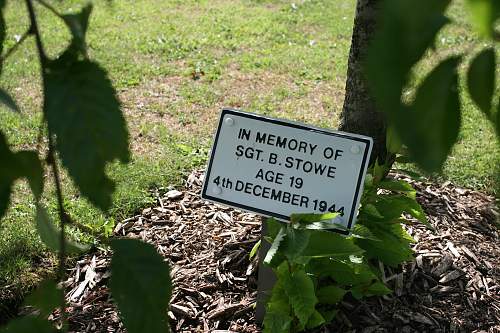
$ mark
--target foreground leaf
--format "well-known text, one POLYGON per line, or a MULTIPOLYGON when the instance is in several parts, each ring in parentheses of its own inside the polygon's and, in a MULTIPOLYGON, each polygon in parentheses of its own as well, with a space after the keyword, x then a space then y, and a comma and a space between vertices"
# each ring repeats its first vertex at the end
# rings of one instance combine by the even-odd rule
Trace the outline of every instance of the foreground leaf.
POLYGON ((56 146, 63 164, 67 170, 82 194, 98 207, 103 210, 107 210, 111 204, 111 196, 114 190, 114 182, 108 178, 105 172, 106 164, 117 159, 125 163, 129 160, 128 141, 128 132, 115 91, 105 71, 97 64, 87 60, 76 60, 70 54, 65 53, 58 59, 49 63, 44 77, 45 83, 45 92, 44 108, 48 123, 49 131, 57 136, 56 146))
MULTIPOLYGON (((43 243, 50 249, 53 251, 58 252, 61 250, 61 232, 53 223, 47 212, 43 206, 37 204, 36 215, 36 220, 37 230, 43 243)), ((66 253, 75 254, 81 253, 87 251, 89 248, 89 246, 81 244, 65 239, 65 249, 66 253)))
POLYGON ((9 322, 7 326, 1 329, 0 328, 0 333, 47 333, 54 333, 58 332, 48 321, 39 317, 27 316, 26 317, 15 319, 9 322))
POLYGON ((492 102, 495 86, 495 82, 496 62, 494 49, 488 48, 481 52, 475 57, 470 65, 467 75, 467 86, 472 99, 486 116, 488 119, 492 120, 492 116, 491 112, 492 106, 492 102))
POLYGON ((398 133, 403 141, 407 146, 413 159, 425 170, 429 172, 439 171, 451 150, 458 137, 461 119, 457 67, 460 61, 460 57, 451 57, 440 63, 425 79, 418 89, 413 104, 406 110, 407 114, 406 122, 399 123, 398 133))
POLYGON ((480 36, 487 38, 493 38, 494 34, 494 30, 495 22, 500 15, 500 5, 497 0, 467 0, 467 4, 469 8, 474 27, 480 36))
MULTIPOLYGON (((433 45, 436 35, 443 26, 449 22, 444 13, 451 0, 385 0, 383 4, 380 20, 381 24, 368 51, 366 62, 366 72, 367 80, 373 93, 380 110, 387 112, 392 124, 397 127, 404 116, 400 114, 401 108, 401 94, 406 83, 411 69, 416 62, 422 57, 427 49, 433 45)), ((401 138, 399 128, 396 133, 401 138)))
POLYGON ((112 295, 122 316, 124 324, 129 333, 164 333, 168 331, 168 321, 167 312, 172 288, 168 266, 152 245, 131 239, 116 239, 111 242, 113 253, 111 266, 112 276, 110 284, 112 295))
POLYGON ((55 309, 61 306, 61 303, 64 296, 62 289, 58 288, 56 282, 52 280, 47 280, 42 282, 32 294, 28 296, 25 302, 25 305, 32 306, 40 310, 40 316, 45 318, 49 316, 55 309))

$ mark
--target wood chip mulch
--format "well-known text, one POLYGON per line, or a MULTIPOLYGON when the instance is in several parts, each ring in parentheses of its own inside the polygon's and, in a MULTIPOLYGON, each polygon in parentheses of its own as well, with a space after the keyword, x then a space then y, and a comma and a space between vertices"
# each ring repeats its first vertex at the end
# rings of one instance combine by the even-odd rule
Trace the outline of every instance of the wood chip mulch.
MULTIPOLYGON (((356 301, 348 298, 343 302, 338 316, 332 324, 316 331, 321 332, 500 332, 500 259, 499 229, 495 225, 498 218, 498 211, 493 198, 479 192, 458 188, 449 183, 440 185, 413 181, 401 175, 390 175, 408 181, 417 189, 419 200, 436 230, 434 233, 416 223, 406 228, 417 241, 414 247, 416 259, 397 270, 380 265, 385 282, 395 291, 393 295, 356 301)), ((152 243, 171 265, 171 273, 175 287, 168 314, 173 332, 261 332, 254 318, 257 283, 257 257, 250 261, 248 254, 260 235, 260 217, 207 202, 199 198, 204 173, 196 170, 188 177, 184 188, 170 191, 158 198, 158 205, 116 224, 115 234, 140 239, 152 243)), ((69 306, 67 311, 71 332, 125 332, 117 311, 111 300, 108 287, 110 254, 103 249, 84 256, 69 273, 65 285, 69 306)))

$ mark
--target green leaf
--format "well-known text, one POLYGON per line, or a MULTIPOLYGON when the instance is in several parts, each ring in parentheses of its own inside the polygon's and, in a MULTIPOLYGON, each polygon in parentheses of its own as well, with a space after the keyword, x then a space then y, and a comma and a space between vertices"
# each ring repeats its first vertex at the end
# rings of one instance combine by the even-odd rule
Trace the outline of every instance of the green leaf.
POLYGON ((310 235, 309 238, 309 246, 302 251, 302 256, 315 258, 322 257, 345 257, 354 254, 358 254, 364 251, 357 246, 356 246, 353 241, 333 232, 323 231, 309 230, 310 235))
POLYGON ((113 255, 111 264, 112 274, 110 285, 112 295, 122 316, 124 324, 128 332, 133 333, 149 332, 154 333, 164 333, 168 331, 168 321, 167 312, 172 288, 168 266, 152 245, 131 239, 116 239, 111 241, 113 255))
POLYGON ((275 238, 280 230, 284 225, 284 223, 282 222, 280 222, 273 218, 269 218, 265 220, 266 226, 266 231, 267 229, 266 236, 272 237, 270 238, 274 239, 275 238))
MULTIPOLYGON (((61 245, 61 233, 59 229, 55 227, 47 212, 44 207, 39 204, 38 203, 36 211, 36 218, 37 230, 43 243, 50 249, 57 252, 60 251, 61 245)), ((87 251, 89 248, 89 246, 70 241, 67 239, 65 239, 65 247, 66 253, 78 254, 87 251)))
POLYGON ((78 50, 81 54, 86 55, 86 46, 85 37, 88 25, 89 18, 92 11, 92 4, 88 3, 79 13, 73 14, 68 14, 62 15, 63 20, 67 25, 71 32, 72 36, 72 40, 71 44, 70 49, 78 50))
POLYGON ((344 286, 348 286, 356 284, 364 284, 371 283, 371 281, 377 278, 366 263, 356 263, 349 260, 342 260, 327 258, 312 260, 308 265, 307 268, 309 272, 320 277, 329 277, 344 286))
POLYGON ((365 226, 361 224, 356 224, 353 229, 353 231, 351 235, 351 237, 355 238, 370 239, 377 241, 378 240, 374 234, 365 226))
POLYGON ((289 298, 289 302, 301 325, 305 326, 314 312, 316 303, 318 301, 315 295, 313 282, 304 270, 299 269, 283 277, 283 286, 285 291, 289 298))
MULTIPOLYGON (((14 100, 5 90, 1 89, 0 90, 0 102, 6 106, 9 109, 15 112, 20 112, 20 111, 15 101, 14 100)), ((1 26, 1 22, 0 24, 1 26)), ((1 63, 0 65, 1 67, 1 63)))
POLYGON ((372 284, 368 285, 357 285, 352 288, 351 291, 352 294, 355 298, 360 299, 363 297, 378 296, 386 295, 392 293, 392 290, 388 288, 382 282, 378 281, 374 281, 372 284))
POLYGON ((42 282, 32 294, 28 296, 25 302, 25 305, 34 307, 40 310, 40 316, 47 318, 56 308, 60 307, 64 294, 62 289, 58 288, 56 282, 52 280, 46 280, 42 282))
POLYGON ((21 318, 15 319, 9 322, 7 326, 1 329, 0 328, 0 333, 30 333, 34 332, 39 333, 54 333, 58 332, 48 321, 39 317, 27 316, 21 318))
POLYGON ((382 181, 378 184, 380 189, 390 190, 390 191, 402 193, 411 198, 414 199, 416 198, 416 192, 414 188, 408 183, 404 181, 400 180, 387 180, 387 179, 382 181))
POLYGON ((42 164, 40 160, 36 151, 21 151, 14 154, 18 168, 18 172, 28 179, 28 181, 33 194, 37 200, 40 200, 44 188, 43 169, 42 164))
POLYGON ((491 111, 492 107, 492 102, 495 86, 495 77, 496 67, 495 50, 492 48, 487 48, 480 52, 473 60, 470 65, 467 75, 467 86, 472 99, 486 116, 488 119, 492 120, 492 115, 491 111))
POLYGON ((311 233, 307 230, 299 229, 295 229, 291 226, 287 226, 286 230, 286 234, 281 244, 280 251, 288 260, 290 263, 294 263, 303 254, 304 250, 308 247, 310 235, 311 233))
POLYGON ((369 216, 375 217, 375 218, 379 219, 383 219, 384 217, 373 204, 366 204, 361 207, 361 212, 362 214, 366 214, 369 216))
POLYGON ((434 229, 433 228, 428 221, 424 211, 418 202, 413 198, 403 195, 392 195, 388 196, 379 196, 378 201, 374 205, 380 214, 384 216, 384 221, 392 221, 400 217, 403 212, 405 212, 409 214, 418 220, 425 225, 430 229, 434 229))
POLYGON ((324 214, 292 214, 290 217, 290 221, 292 225, 295 224, 303 226, 317 222, 323 221, 326 220, 332 220, 336 218, 339 214, 337 213, 328 213, 324 214))
POLYGON ((331 310, 320 309, 319 311, 324 319, 325 319, 325 322, 330 323, 336 316, 338 312, 339 311, 335 309, 331 310))
MULTIPOLYGON (((263 333, 288 333, 292 322, 291 311, 291 307, 288 301, 288 297, 283 288, 282 280, 278 279, 272 290, 271 297, 266 307, 266 311, 263 323, 264 328, 263 333)), ((286 269, 287 271, 287 263, 283 263, 286 269)))
POLYGON ((404 230, 398 222, 377 228, 369 228, 377 238, 379 240, 376 241, 368 239, 356 239, 354 240, 357 245, 366 251, 366 256, 369 258, 375 258, 390 266, 395 267, 404 262, 410 260, 413 256, 413 252, 410 247, 411 238, 404 230))
POLYGON ((492 39, 494 36, 494 32, 495 22, 500 15, 500 5, 497 0, 467 0, 468 7, 471 13, 471 17, 474 26, 479 35, 483 37, 492 39))
POLYGON ((260 248, 261 240, 260 240, 256 242, 252 248, 249 254, 249 259, 251 260, 256 254, 259 248, 260 248))
POLYGON ((325 304, 329 304, 334 305, 340 302, 343 298, 346 292, 346 290, 341 288, 334 285, 330 285, 321 288, 317 290, 316 294, 318 298, 319 303, 325 304))
POLYGON ((435 67, 420 86, 417 91, 415 100, 412 105, 406 108, 407 116, 405 122, 401 122, 398 127, 398 133, 409 150, 412 158, 425 170, 429 172, 439 171, 451 150, 458 137, 461 119, 457 67, 460 61, 460 57, 452 57, 445 60, 435 67))
POLYGON ((326 322, 325 319, 319 311, 315 310, 312 314, 308 321, 306 325, 306 328, 309 330, 319 326, 325 323, 326 322))
POLYGON ((88 60, 77 60, 67 52, 58 59, 49 63, 44 77, 45 83, 45 92, 44 108, 48 123, 49 131, 57 136, 56 147, 63 164, 82 194, 103 211, 111 206, 114 182, 109 179, 105 173, 106 164, 117 159, 125 163, 129 160, 128 139, 128 132, 115 91, 106 73, 99 65, 88 60))

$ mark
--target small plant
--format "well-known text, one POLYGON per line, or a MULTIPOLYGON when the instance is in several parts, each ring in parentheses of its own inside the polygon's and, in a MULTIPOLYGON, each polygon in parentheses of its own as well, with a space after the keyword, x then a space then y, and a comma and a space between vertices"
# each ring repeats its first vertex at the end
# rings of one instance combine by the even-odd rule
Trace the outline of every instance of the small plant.
MULTIPOLYGON (((395 154, 383 165, 374 164, 366 178, 365 187, 357 222, 351 234, 347 237, 325 229, 331 228, 337 214, 333 213, 322 215, 311 214, 293 215, 289 224, 283 224, 271 219, 267 220, 269 233, 266 238, 272 245, 263 262, 272 267, 277 277, 277 281, 268 300, 264 322, 264 332, 274 333, 303 331, 329 322, 336 316, 338 304, 348 292, 356 299, 387 294, 392 292, 380 279, 381 273, 376 264, 379 261, 394 268, 413 257, 411 246, 415 241, 405 230, 401 224, 412 223, 403 217, 403 213, 407 213, 431 228, 420 205, 416 202, 416 192, 407 182, 385 179, 395 154)), ((402 147, 389 137, 388 148, 391 153, 398 150, 402 147)))

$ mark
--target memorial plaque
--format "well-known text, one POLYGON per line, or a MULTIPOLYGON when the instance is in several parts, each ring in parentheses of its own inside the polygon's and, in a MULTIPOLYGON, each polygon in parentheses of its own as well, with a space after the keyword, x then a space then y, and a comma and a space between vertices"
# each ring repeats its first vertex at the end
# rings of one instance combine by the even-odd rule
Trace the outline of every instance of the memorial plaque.
POLYGON ((224 109, 221 114, 202 191, 202 197, 208 200, 287 221, 292 213, 317 213, 338 212, 339 216, 333 222, 347 233, 354 225, 372 145, 372 139, 364 136, 318 128, 298 123, 271 118, 235 110, 224 109))

